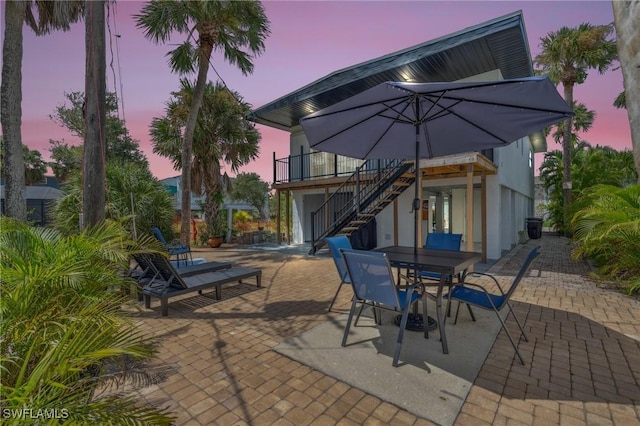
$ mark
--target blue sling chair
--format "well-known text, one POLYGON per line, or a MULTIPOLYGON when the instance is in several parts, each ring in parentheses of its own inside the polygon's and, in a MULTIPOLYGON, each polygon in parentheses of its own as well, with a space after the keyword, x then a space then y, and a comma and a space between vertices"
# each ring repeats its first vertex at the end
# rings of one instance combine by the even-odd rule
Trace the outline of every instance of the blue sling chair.
POLYGON ((153 227, 151 230, 153 234, 156 238, 164 247, 167 250, 170 257, 174 256, 177 262, 177 266, 180 267, 180 262, 184 262, 183 266, 187 266, 189 259, 193 263, 190 247, 189 245, 181 243, 168 243, 165 238, 161 231, 158 227, 153 227))
MULTIPOLYGON (((403 337, 407 322, 409 311, 412 305, 420 299, 424 290, 423 284, 419 281, 401 288, 396 285, 389 261, 386 254, 382 253, 356 250, 349 250, 341 249, 352 285, 354 295, 343 337, 342 346, 346 346, 348 336, 354 314, 360 304, 360 309, 354 324, 356 327, 363 307, 370 306, 374 308, 374 315, 378 324, 382 319, 375 314, 378 309, 393 311, 401 315, 401 320, 394 353, 392 365, 397 368, 402 345, 403 337)), ((426 304, 423 303, 423 314, 426 319, 426 304)), ((424 326, 425 337, 427 333, 426 320, 424 326)))
POLYGON ((346 284, 351 285, 351 281, 346 266, 345 261, 341 252, 341 249, 347 250, 351 250, 352 248, 350 241, 347 236, 336 236, 332 237, 329 237, 325 239, 333 258, 334 262, 339 274, 341 281, 328 309, 329 313, 330 312, 334 304, 343 285, 346 284))
MULTIPOLYGON (((522 337, 526 342, 528 340, 523 327, 509 303, 510 299, 517 287, 535 259, 540 253, 540 247, 538 246, 531 251, 523 263, 519 271, 513 280, 509 288, 505 290, 500 285, 496 278, 488 274, 480 273, 473 273, 467 276, 463 282, 456 284, 446 297, 451 301, 454 300, 478 307, 482 309, 494 311, 500 322, 502 328, 505 332, 511 343, 522 365, 526 365, 513 337, 506 327, 505 322, 511 312, 521 332, 522 337), (467 278, 475 276, 486 276, 492 279, 494 284, 500 293, 491 293, 483 286, 479 284, 468 282, 467 278), (505 306, 508 311, 504 321, 500 314, 500 312, 505 306)), ((454 324, 458 321, 458 313, 456 313, 454 324)), ((471 319, 475 322, 475 317, 471 319)))

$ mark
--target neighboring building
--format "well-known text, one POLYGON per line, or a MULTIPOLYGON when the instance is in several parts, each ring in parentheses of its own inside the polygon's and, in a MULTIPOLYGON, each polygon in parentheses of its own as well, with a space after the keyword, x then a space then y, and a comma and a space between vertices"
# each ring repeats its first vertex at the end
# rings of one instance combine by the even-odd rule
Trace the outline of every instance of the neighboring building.
MULTIPOLYGON (((227 210, 227 226, 228 230, 227 241, 231 238, 232 221, 233 211, 242 210, 258 213, 257 209, 248 203, 240 201, 235 201, 225 198, 221 208, 227 210)), ((181 212, 181 176, 175 176, 159 180, 164 184, 172 195, 174 208, 177 212, 181 212)), ((191 192, 191 209, 193 217, 203 219, 203 214, 201 206, 204 203, 205 199, 204 195, 198 196, 191 192)))
MULTIPOLYGON (((299 122, 300 118, 345 99, 385 81, 479 81, 528 77, 534 75, 522 13, 516 12, 452 34, 335 72, 254 110, 250 119, 258 123, 290 132, 290 155, 283 159, 274 159, 274 187, 278 197, 285 193, 287 206, 292 205, 292 229, 287 230, 287 241, 297 243, 312 242, 312 252, 321 247, 325 236, 355 232, 375 215, 375 234, 378 246, 398 245, 413 245, 413 224, 411 207, 414 179, 406 178, 401 165, 391 170, 387 164, 370 160, 366 162, 311 150, 299 122), (363 204, 362 197, 373 183, 391 195, 383 201, 367 199, 367 205, 363 204), (365 181, 372 171, 379 173, 369 182, 365 181), (388 181, 380 182, 381 176, 388 172, 388 181)), ((546 151, 545 138, 525 137, 506 147, 420 161, 423 208, 421 241, 427 231, 463 233, 463 249, 482 252, 484 259, 496 259, 519 242, 517 233, 525 229, 525 221, 534 211, 534 153, 546 151)))
MULTIPOLYGON (((51 204, 63 194, 59 189, 59 182, 54 176, 45 176, 43 181, 36 185, 30 186, 26 186, 27 220, 39 226, 45 226, 49 224, 51 220, 51 204)), ((3 181, 0 185, 0 213, 5 216, 5 186, 3 181)))

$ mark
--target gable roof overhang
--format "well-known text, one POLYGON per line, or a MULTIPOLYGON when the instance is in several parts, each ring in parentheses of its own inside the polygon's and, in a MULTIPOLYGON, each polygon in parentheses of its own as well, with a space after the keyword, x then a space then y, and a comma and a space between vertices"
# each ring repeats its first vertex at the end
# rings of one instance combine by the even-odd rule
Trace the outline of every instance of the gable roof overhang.
POLYGON ((301 88, 252 111, 248 119, 257 123, 287 131, 299 125, 300 118, 318 110, 329 106, 386 81, 415 81, 420 82, 453 81, 500 69, 502 77, 506 79, 533 76, 533 68, 522 13, 518 11, 448 35, 359 64, 336 71, 301 88))

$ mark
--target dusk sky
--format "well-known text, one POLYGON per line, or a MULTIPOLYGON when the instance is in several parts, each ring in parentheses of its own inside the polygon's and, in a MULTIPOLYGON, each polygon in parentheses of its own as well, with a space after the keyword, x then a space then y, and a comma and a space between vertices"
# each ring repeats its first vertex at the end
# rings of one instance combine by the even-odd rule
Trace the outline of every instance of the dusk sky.
MULTIPOLYGON (((450 1, 385 2, 343 1, 339 2, 281 1, 264 1, 266 14, 271 23, 271 34, 267 40, 265 52, 254 60, 255 68, 252 75, 245 77, 237 69, 225 64, 221 55, 215 54, 212 62, 228 87, 238 92, 254 107, 259 107, 335 71, 469 27, 518 10, 522 9, 532 57, 538 54, 540 38, 564 26, 574 27, 582 23, 607 24, 613 21, 611 1, 534 1, 450 1)), ((122 95, 126 125, 149 159, 152 172, 159 178, 178 175, 168 160, 153 154, 148 131, 152 118, 162 116, 171 92, 179 88, 179 75, 171 74, 165 54, 185 38, 177 34, 168 45, 156 45, 144 38, 142 31, 136 28, 132 15, 139 12, 143 2, 118 1, 110 10, 107 32, 107 90, 122 95)), ((48 118, 64 100, 64 92, 84 91, 84 22, 73 26, 70 32, 56 32, 44 37, 35 37, 29 28, 24 30, 22 143, 41 152, 49 160, 49 139, 63 139, 72 145, 82 142, 48 118)), ((621 71, 616 69, 602 76, 592 70, 585 84, 575 88, 574 97, 598 114, 593 127, 583 138, 592 144, 608 145, 617 149, 632 148, 626 110, 617 110, 611 104, 623 87, 621 71)), ((259 159, 242 168, 242 172, 255 172, 271 184, 273 152, 278 159, 288 155, 289 133, 258 125, 262 135, 259 159)), ((549 149, 562 149, 549 137, 549 149)), ((209 80, 217 79, 216 73, 210 68, 209 80)))

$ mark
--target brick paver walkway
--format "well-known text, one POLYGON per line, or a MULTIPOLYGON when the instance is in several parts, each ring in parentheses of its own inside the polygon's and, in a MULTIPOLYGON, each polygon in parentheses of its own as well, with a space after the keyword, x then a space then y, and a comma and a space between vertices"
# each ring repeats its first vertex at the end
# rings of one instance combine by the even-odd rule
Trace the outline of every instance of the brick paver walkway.
MULTIPOLYGON (((231 259, 240 264, 263 269, 263 288, 257 290, 252 281, 223 290, 223 300, 217 301, 212 297, 193 295, 170 301, 168 317, 161 317, 157 301, 138 315, 145 328, 154 332, 158 342, 158 366, 167 370, 166 380, 138 392, 144 399, 175 411, 177 425, 427 425, 431 423, 380 399, 276 353, 273 348, 281 342, 312 328, 335 314, 325 313, 339 279, 330 257, 306 257, 263 251, 249 252, 230 249, 203 250, 193 256, 210 260, 231 259)), ((456 421, 457 425, 640 425, 640 302, 618 292, 599 288, 587 277, 590 271, 587 263, 570 261, 568 239, 546 235, 518 246, 489 270, 508 282, 532 247, 537 244, 542 245, 542 254, 514 296, 514 308, 525 324, 529 340, 518 343, 527 365, 521 366, 504 332, 500 333, 467 398, 456 421)), ((348 309, 350 295, 344 289, 337 304, 337 309, 348 309)))

